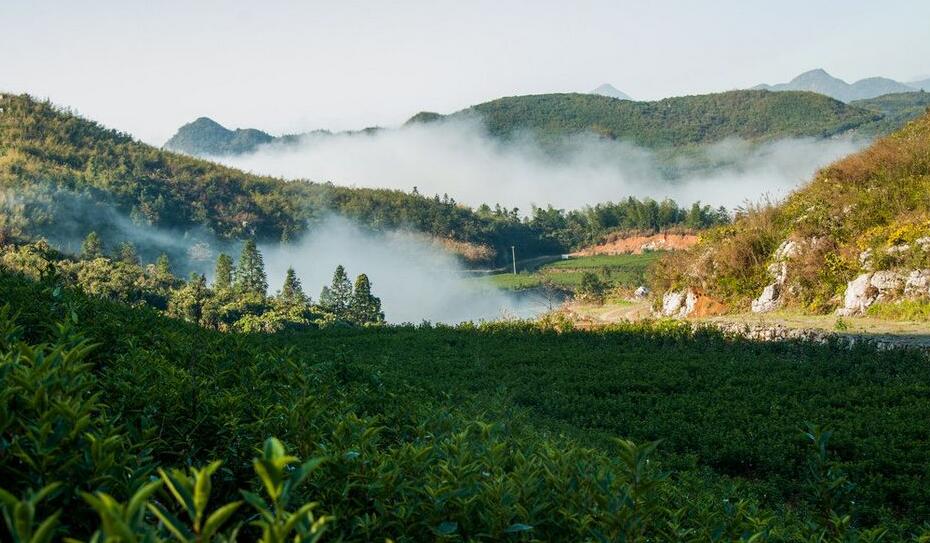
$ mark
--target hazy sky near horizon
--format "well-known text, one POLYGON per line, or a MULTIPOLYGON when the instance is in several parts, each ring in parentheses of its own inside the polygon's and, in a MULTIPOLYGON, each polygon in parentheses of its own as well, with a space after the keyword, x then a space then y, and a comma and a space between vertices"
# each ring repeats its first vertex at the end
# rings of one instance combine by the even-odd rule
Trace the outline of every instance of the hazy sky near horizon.
POLYGON ((905 81, 930 75, 930 2, 922 0, 762 1, 753 0, 628 2, 624 1, 469 1, 427 0, 387 2, 333 1, 178 1, 96 0, 84 1, 4 0, 0 13, 0 90, 43 96, 110 127, 126 131, 147 142, 160 146, 180 125, 204 114, 229 127, 257 127, 278 134, 321 128, 340 129, 399 124, 419 110, 448 112, 501 96, 533 93, 587 91, 607 81, 638 100, 710 92, 785 81, 805 70, 820 67, 847 81, 878 75, 905 81))

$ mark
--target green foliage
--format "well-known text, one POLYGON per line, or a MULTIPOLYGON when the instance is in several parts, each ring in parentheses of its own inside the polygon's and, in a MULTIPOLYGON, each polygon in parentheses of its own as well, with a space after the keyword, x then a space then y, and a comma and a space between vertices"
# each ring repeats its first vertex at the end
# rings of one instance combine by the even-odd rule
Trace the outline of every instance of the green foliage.
MULTIPOLYGON (((373 230, 410 229, 453 244, 467 261, 505 263, 511 244, 528 256, 557 254, 593 241, 613 229, 632 228, 653 229, 682 224, 687 214, 673 202, 627 201, 606 204, 587 210, 530 210, 531 221, 524 221, 518 210, 486 206, 472 210, 451 198, 392 190, 347 188, 309 182, 289 183, 279 179, 257 176, 191 157, 161 150, 132 140, 128 135, 109 130, 50 104, 25 96, 6 95, 3 101, 4 114, 0 120, 0 210, 0 241, 48 238, 61 247, 94 231, 97 248, 86 254, 89 260, 103 255, 103 245, 115 246, 124 231, 112 218, 123 214, 139 225, 158 226, 180 236, 194 236, 205 230, 224 240, 253 238, 269 242, 292 239, 313 228, 319 218, 334 212, 373 230)), ((722 218, 704 209, 704 220, 690 219, 690 223, 716 222, 722 218)), ((142 259, 153 258, 139 246, 142 259)))
POLYGON ((301 283, 293 268, 288 268, 283 285, 277 297, 278 301, 285 305, 306 305, 309 301, 302 288, 301 283))
POLYGON ((221 253, 217 259, 213 287, 218 292, 229 290, 232 286, 232 280, 234 272, 234 265, 231 257, 225 253, 221 253))
POLYGON ((101 240, 96 232, 90 232, 81 244, 81 257, 88 260, 103 257, 103 248, 101 240))
POLYGON ((758 90, 741 90, 713 94, 669 98, 654 102, 638 102, 588 94, 550 94, 508 97, 477 105, 457 113, 451 117, 467 117, 477 115, 483 120, 490 134, 506 139, 528 131, 544 142, 575 134, 592 133, 649 147, 679 146, 720 141, 727 138, 758 139, 774 139, 792 137, 824 137, 879 121, 883 117, 880 113, 844 104, 826 96, 807 92, 770 92, 758 90))
POLYGON ((351 321, 357 324, 375 324, 384 322, 384 314, 381 310, 381 304, 380 299, 371 293, 371 284, 366 274, 361 274, 356 279, 350 301, 348 307, 348 314, 351 321))
POLYGON ((61 510, 57 533, 85 539, 129 531, 140 540, 193 540, 218 513, 214 541, 252 540, 296 526, 290 536, 314 537, 313 526, 325 518, 325 537, 343 541, 460 539, 635 540, 873 541, 884 530, 889 541, 919 535, 929 499, 921 478, 928 460, 921 444, 930 410, 925 357, 913 351, 888 352, 799 343, 758 344, 675 323, 625 325, 589 333, 524 323, 289 330, 273 335, 222 334, 133 308, 0 274, 0 292, 13 309, 0 311, 0 440, 29 453, 29 462, 8 453, 0 456, 5 503, 27 499, 31 492, 59 479, 63 485, 36 504, 33 527, 61 510), (52 414, 92 401, 90 424, 65 447, 38 449, 24 445, 42 435, 37 416, 20 407, 46 389, 59 400, 45 404, 52 414), (830 454, 823 438, 814 439, 816 459, 796 430, 801 420, 831 421, 830 454), (47 324, 71 314, 98 346, 91 351, 75 332, 57 333, 47 324), (37 365, 23 361, 42 344, 80 364, 37 365), (122 454, 95 456, 89 444, 117 443, 122 454), (47 366, 71 388, 48 386, 47 366), (88 438, 118 424, 117 437, 88 438), (252 447, 272 435, 281 436, 257 453, 252 447), (284 451, 283 443, 299 457, 317 459, 303 465, 284 451), (163 468, 155 487, 149 487, 153 465, 163 468), (33 466, 49 466, 44 480, 33 466))
POLYGON ((603 303, 607 293, 609 285, 607 281, 603 279, 597 274, 586 270, 582 275, 580 284, 577 290, 578 295, 582 298, 597 303, 603 303))
POLYGON ((254 239, 249 239, 244 244, 241 252, 238 264, 235 270, 235 276, 233 285, 239 292, 265 296, 267 289, 267 279, 264 268, 263 257, 258 249, 254 239))
POLYGON ((348 321, 350 320, 349 307, 352 300, 353 287, 345 270, 342 265, 338 265, 334 272, 331 285, 323 289, 320 296, 320 304, 323 309, 330 313, 337 319, 348 321))

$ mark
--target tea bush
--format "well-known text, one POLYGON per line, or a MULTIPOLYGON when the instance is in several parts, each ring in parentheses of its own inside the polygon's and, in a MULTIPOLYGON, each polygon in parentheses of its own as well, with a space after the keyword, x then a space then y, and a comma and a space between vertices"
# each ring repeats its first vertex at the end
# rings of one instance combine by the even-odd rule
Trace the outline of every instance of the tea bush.
POLYGON ((801 344, 759 345, 667 322, 583 333, 524 323, 289 331, 276 334, 222 333, 164 317, 155 310, 96 299, 51 284, 0 274, 0 437, 0 504, 5 521, 3 537, 16 541, 50 541, 62 536, 92 541, 423 541, 867 541, 918 538, 926 515, 927 421, 930 384, 923 355, 801 344), (832 434, 815 426, 799 431, 805 420, 831 423, 832 434))

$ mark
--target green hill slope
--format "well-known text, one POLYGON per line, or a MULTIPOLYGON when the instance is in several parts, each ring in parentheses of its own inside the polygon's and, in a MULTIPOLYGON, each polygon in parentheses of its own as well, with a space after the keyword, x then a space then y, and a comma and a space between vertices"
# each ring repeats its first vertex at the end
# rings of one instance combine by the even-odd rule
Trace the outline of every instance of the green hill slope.
MULTIPOLYGON (((656 279, 660 291, 693 286, 729 302, 732 309, 748 309, 750 300, 761 295, 766 285, 773 285, 774 305, 820 312, 841 308, 849 309, 851 280, 860 276, 865 283, 860 298, 893 304, 888 312, 922 313, 924 318, 930 316, 930 303, 930 290, 921 278, 930 265, 930 112, 863 150, 822 169, 811 182, 794 192, 783 204, 752 209, 733 224, 707 233, 693 251, 668 257, 656 279)), ((888 101, 911 103, 912 95, 893 95, 888 101)))
POLYGON ((851 105, 880 112, 884 117, 879 121, 871 124, 863 131, 871 131, 877 135, 889 133, 901 127, 909 121, 921 116, 930 106, 930 92, 909 92, 905 93, 888 94, 869 99, 852 101, 851 105))
POLYGON ((544 141, 552 141, 566 136, 589 133, 651 147, 681 146, 712 143, 728 138, 741 138, 751 140, 767 140, 791 137, 828 137, 849 131, 881 119, 881 114, 849 105, 821 95, 799 92, 733 91, 714 94, 670 98, 654 102, 635 102, 588 94, 551 94, 503 98, 474 106, 449 116, 455 118, 478 116, 485 124, 490 134, 507 139, 522 133, 529 133, 544 141))
MULTIPOLYGON (((526 253, 553 253, 559 249, 508 212, 480 216, 474 210, 458 205, 455 201, 390 190, 342 188, 313 182, 292 182, 249 174, 202 160, 158 149, 27 95, 4 95, 0 103, 0 238, 60 236, 64 230, 80 239, 93 229, 104 233, 115 229, 113 222, 130 222, 139 227, 160 227, 181 240, 190 232, 205 228, 209 233, 223 239, 250 237, 273 241, 296 237, 327 213, 338 213, 375 229, 407 228, 438 238, 506 248, 515 243, 525 246, 526 253)), ((120 239, 108 240, 113 246, 120 239)))
POLYGON ((172 240, 193 244, 200 235, 226 240, 254 237, 271 242, 296 238, 329 213, 339 214, 376 230, 409 229, 447 243, 467 260, 481 261, 507 259, 513 244, 526 256, 558 254, 596 240, 607 231, 618 228, 657 229, 680 224, 698 227, 717 222, 711 209, 699 207, 686 211, 673 202, 629 199, 570 212, 554 209, 538 209, 527 221, 513 209, 485 206, 475 209, 458 204, 453 198, 382 189, 345 188, 307 181, 292 182, 255 175, 136 142, 131 137, 25 95, 4 95, 0 103, 0 240, 11 238, 83 239, 90 231, 98 231, 112 247, 124 239, 126 229, 151 230, 152 226, 172 240))

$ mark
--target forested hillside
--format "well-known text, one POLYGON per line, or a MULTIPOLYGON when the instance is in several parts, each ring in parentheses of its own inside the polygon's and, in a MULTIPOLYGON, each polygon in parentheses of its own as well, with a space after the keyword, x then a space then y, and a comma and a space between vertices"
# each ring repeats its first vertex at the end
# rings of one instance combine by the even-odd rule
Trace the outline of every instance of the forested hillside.
POLYGON ((928 513, 927 462, 928 375, 923 354, 805 344, 758 344, 680 325, 624 325, 595 332, 575 332, 562 323, 328 329, 262 334, 221 333, 156 315, 153 311, 85 297, 46 278, 38 283, 0 272, 0 444, 0 509, 11 521, 3 527, 22 541, 50 541, 65 534, 79 539, 156 541, 257 540, 343 541, 503 540, 584 541, 843 541, 916 540, 928 513))
POLYGON ((828 97, 808 92, 731 91, 722 93, 669 98, 654 102, 636 102, 589 94, 551 94, 507 97, 474 106, 447 117, 452 118, 477 116, 484 122, 490 134, 497 137, 508 138, 527 133, 545 142, 577 134, 590 133, 653 148, 713 143, 728 138, 740 138, 750 140, 768 140, 797 137, 827 137, 843 133, 880 120, 882 116, 878 113, 847 105, 828 97))
POLYGON ((727 218, 706 206, 682 209, 675 203, 628 199, 571 212, 551 209, 523 210, 485 206, 476 210, 460 205, 453 198, 390 190, 345 188, 306 181, 292 182, 249 174, 192 157, 164 151, 132 140, 128 135, 106 128, 50 104, 26 96, 4 95, 0 105, 0 240, 39 237, 78 240, 95 230, 111 248, 121 242, 128 226, 155 227, 173 239, 198 241, 200 234, 225 240, 250 237, 265 241, 294 240, 328 213, 338 213, 374 230, 409 229, 434 237, 473 245, 476 260, 505 258, 504 250, 516 244, 524 255, 563 253, 580 244, 594 241, 611 229, 630 228, 653 230, 686 223, 699 228, 727 218))
MULTIPOLYGON (((549 94, 506 97, 473 106, 449 115, 423 111, 411 117, 406 124, 426 123, 444 119, 479 118, 492 136, 505 139, 529 135, 546 144, 557 143, 560 139, 581 134, 592 134, 655 149, 709 144, 729 138, 763 141, 800 137, 830 137, 851 131, 867 136, 888 133, 921 113, 903 106, 901 98, 877 99, 846 104, 813 92, 773 92, 758 90, 743 90, 703 95, 676 97, 653 102, 621 100, 595 92, 588 94, 549 94)), ((252 138, 247 146, 240 143, 255 130, 228 130, 207 119, 199 119, 180 128, 165 147, 196 156, 249 153, 266 141, 252 138)), ((275 140, 284 143, 296 141, 297 136, 286 136, 275 140)))
MULTIPOLYGON (((660 291, 693 287, 729 303, 732 309, 749 309, 751 299, 755 311, 768 311, 782 307, 793 307, 819 313, 840 308, 842 314, 857 314, 867 310, 885 316, 930 319, 930 180, 930 112, 866 149, 823 168, 812 181, 789 196, 783 203, 750 209, 731 225, 705 233, 700 244, 687 253, 668 256, 656 277, 660 291)), ((888 99, 908 99, 905 94, 888 99)))

